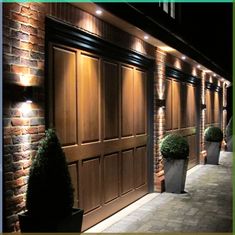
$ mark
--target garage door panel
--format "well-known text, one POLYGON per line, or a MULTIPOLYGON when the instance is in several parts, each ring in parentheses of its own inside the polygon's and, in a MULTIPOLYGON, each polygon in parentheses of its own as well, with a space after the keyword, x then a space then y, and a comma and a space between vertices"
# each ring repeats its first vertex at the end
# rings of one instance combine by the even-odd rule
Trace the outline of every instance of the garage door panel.
POLYGON ((79 90, 80 97, 79 102, 80 110, 79 114, 80 120, 80 131, 81 139, 82 143, 85 143, 97 141, 100 139, 100 79, 99 58, 89 55, 85 54, 81 54, 80 61, 81 65, 80 74, 78 85, 80 89, 79 90))
POLYGON ((134 112, 134 108, 133 101, 134 103, 133 96, 133 86, 134 70, 133 68, 122 66, 121 71, 122 91, 122 101, 121 105, 122 109, 121 112, 122 116, 121 120, 122 124, 122 135, 123 137, 130 136, 134 134, 134 125, 133 127, 134 119, 133 120, 134 116, 133 117, 134 112))
POLYGON ((121 177, 122 187, 121 191, 123 195, 124 194, 134 189, 134 164, 133 160, 134 154, 134 149, 130 149, 132 150, 127 150, 122 152, 121 161, 121 171, 122 179, 121 177))
POLYGON ((167 88, 168 86, 167 92, 172 94, 166 94, 167 99, 171 99, 170 101, 166 100, 166 119, 167 121, 167 116, 171 116, 171 121, 169 117, 166 125, 168 134, 172 133, 177 134, 184 136, 187 140, 189 144, 189 162, 188 169, 194 166, 198 163, 197 142, 197 133, 198 129, 197 124, 197 115, 196 99, 197 99, 196 95, 197 87, 191 84, 185 82, 177 81, 172 79, 167 79, 167 88), (172 89, 168 88, 172 85, 172 89), (171 129, 167 128, 171 127, 171 129))
POLYGON ((100 163, 101 165, 100 157, 96 157, 91 159, 85 160, 82 161, 81 172, 81 182, 82 194, 83 196, 81 205, 84 210, 84 213, 90 212, 90 211, 95 209, 100 206, 101 206, 101 171, 100 173, 101 168, 100 163))
POLYGON ((141 146, 136 148, 134 164, 135 166, 134 171, 135 169, 135 178, 134 176, 135 182, 135 188, 137 188, 146 183, 146 146, 141 146))
POLYGON ((187 95, 188 97, 188 93, 187 86, 185 83, 181 83, 180 86, 181 86, 180 91, 181 91, 180 94, 180 102, 177 103, 181 103, 181 121, 180 126, 181 128, 185 128, 189 125, 187 125, 188 120, 187 113, 188 104, 190 101, 189 102, 187 95))
POLYGON ((166 83, 166 112, 165 110, 166 116, 165 114, 166 120, 166 130, 171 130, 172 128, 172 84, 171 80, 168 80, 167 78, 166 83))
POLYGON ((55 105, 54 103, 55 113, 54 115, 55 119, 55 128, 57 129, 57 133, 61 143, 64 146, 75 144, 77 141, 77 133, 76 124, 74 127, 74 123, 76 123, 76 62, 76 52, 66 49, 57 47, 53 47, 53 57, 54 67, 58 68, 54 71, 54 99, 55 105))
POLYGON ((78 192, 78 179, 77 164, 69 164, 68 167, 71 178, 72 185, 74 190, 74 207, 78 207, 79 203, 78 192))
POLYGON ((145 105, 146 98, 145 100, 146 94, 146 73, 142 71, 139 70, 135 70, 134 83, 134 120, 135 130, 135 134, 145 134, 146 132, 146 103, 145 105))
POLYGON ((180 104, 181 106, 180 99, 180 83, 175 81, 172 81, 172 129, 178 129, 180 126, 180 115, 181 117, 180 110, 180 104))
MULTIPOLYGON (((61 62, 62 54, 58 51, 57 60, 51 64, 51 58, 49 61, 50 74, 54 76, 51 77, 55 83, 55 70, 58 76, 63 83, 58 84, 56 94, 60 97, 62 93, 64 101, 59 100, 58 105, 54 100, 54 95, 50 104, 56 106, 61 109, 55 113, 50 114, 50 123, 53 123, 53 116, 59 119, 63 110, 64 118, 70 118, 68 124, 71 125, 68 136, 73 141, 65 139, 63 148, 69 165, 69 170, 74 188, 75 205, 84 209, 84 221, 82 229, 84 230, 110 215, 114 213, 147 193, 147 142, 148 138, 147 131, 147 72, 132 65, 125 64, 112 58, 106 58, 74 48, 62 45, 61 48, 65 48, 63 63, 61 62), (64 111, 68 106, 67 102, 72 102, 73 120, 69 117, 68 112, 64 111), (65 66, 70 71, 62 76, 65 66), (64 82, 70 83, 64 85, 64 82), (68 85, 69 89, 65 90, 68 85)), ((64 132, 65 124, 59 123, 56 127, 57 132, 64 132)), ((58 44, 51 43, 50 55, 53 59, 53 46, 58 44)), ((51 84, 51 88, 56 88, 51 84)), ((55 107, 49 109, 53 111, 55 107)))
POLYGON ((107 203, 115 199, 119 196, 119 155, 118 153, 114 153, 114 154, 104 156, 104 203, 107 203))
POLYGON ((119 89, 118 68, 118 64, 109 62, 104 60, 103 67, 104 91, 103 95, 104 101, 103 99, 104 109, 104 118, 103 122, 104 126, 104 139, 109 139, 118 138, 119 133, 119 89))

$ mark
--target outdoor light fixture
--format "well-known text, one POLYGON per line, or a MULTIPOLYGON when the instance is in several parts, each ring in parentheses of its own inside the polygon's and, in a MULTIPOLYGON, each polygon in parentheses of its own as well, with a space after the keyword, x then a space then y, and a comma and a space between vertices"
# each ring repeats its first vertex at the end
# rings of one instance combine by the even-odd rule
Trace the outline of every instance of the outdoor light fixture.
POLYGON ((213 77, 216 77, 216 74, 213 74, 213 77))
POLYGON ((163 107, 164 109, 165 105, 165 102, 166 104, 165 100, 161 99, 157 99, 156 101, 156 105, 159 107, 163 107))
POLYGON ((29 87, 24 87, 23 93, 24 101, 29 104, 32 103, 33 97, 33 87, 31 86, 27 86, 29 87))
POLYGON ((201 65, 197 65, 197 68, 201 68, 201 65))
POLYGON ((102 10, 96 10, 96 14, 99 15, 101 15, 103 13, 102 10))
POLYGON ((186 59, 186 56, 182 56, 181 59, 184 60, 186 59))
POLYGON ((150 37, 146 35, 145 34, 144 39, 148 40, 149 38, 150 37))
POLYGON ((227 110, 227 107, 225 106, 223 106, 223 110, 227 110))
POLYGON ((201 104, 201 109, 204 110, 206 109, 206 104, 201 104))

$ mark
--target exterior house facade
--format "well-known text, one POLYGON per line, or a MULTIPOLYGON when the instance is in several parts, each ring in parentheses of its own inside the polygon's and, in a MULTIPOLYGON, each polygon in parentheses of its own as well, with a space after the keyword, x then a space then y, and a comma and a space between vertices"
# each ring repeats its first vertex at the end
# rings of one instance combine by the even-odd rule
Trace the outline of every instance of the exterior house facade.
MULTIPOLYGON (((74 206, 83 208, 85 212, 84 216, 83 231, 151 191, 164 192, 164 168, 159 146, 163 136, 169 133, 178 133, 186 137, 190 145, 189 168, 204 162, 205 155, 203 131, 210 125, 220 126, 224 131, 226 125, 227 87, 231 85, 225 73, 195 50, 172 35, 166 30, 136 11, 131 11, 130 5, 124 5, 134 17, 127 21, 124 16, 118 16, 109 5, 88 3, 3 3, 3 33, 4 127, 4 232, 20 231, 17 214, 25 209, 25 198, 28 174, 32 159, 36 153, 39 141, 44 135, 45 128, 54 127, 56 130, 66 155, 73 183, 75 197, 74 206), (140 17, 139 23, 134 22, 135 17, 140 17)), ((158 5, 173 18, 177 18, 177 11, 174 4, 158 5)))

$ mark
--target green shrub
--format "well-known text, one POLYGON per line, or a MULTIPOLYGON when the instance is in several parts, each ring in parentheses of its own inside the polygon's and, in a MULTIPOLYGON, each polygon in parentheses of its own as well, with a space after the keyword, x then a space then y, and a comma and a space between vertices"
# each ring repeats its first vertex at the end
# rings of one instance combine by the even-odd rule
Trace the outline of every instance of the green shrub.
POLYGON ((30 169, 28 183, 26 203, 26 207, 30 216, 35 217, 42 219, 57 220, 66 216, 72 213, 73 201, 73 190, 71 180, 68 169, 64 153, 54 130, 50 129, 46 132, 45 138, 41 142, 35 158, 30 169))
POLYGON ((166 136, 165 136, 163 140, 161 141, 160 148, 161 154, 162 154, 164 158, 180 159, 184 159, 188 157, 189 153, 189 146, 187 140, 183 137, 179 135, 174 134, 170 134, 166 136))
POLYGON ((221 142, 223 139, 223 134, 220 128, 216 127, 210 127, 206 128, 206 129, 204 133, 205 137, 206 142, 207 141, 214 142, 221 142))

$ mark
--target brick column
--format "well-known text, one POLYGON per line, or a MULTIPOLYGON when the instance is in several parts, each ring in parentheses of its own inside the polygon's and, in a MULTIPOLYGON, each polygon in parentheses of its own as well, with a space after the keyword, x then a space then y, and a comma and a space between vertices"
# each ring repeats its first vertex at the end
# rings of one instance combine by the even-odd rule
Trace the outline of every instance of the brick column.
POLYGON ((165 80, 166 76, 165 73, 165 69, 166 53, 158 49, 156 51, 156 60, 154 78, 154 190, 160 192, 164 191, 163 190, 164 184, 164 177, 163 162, 162 157, 160 153, 160 142, 164 135, 165 131, 165 107, 160 107, 159 103, 161 103, 158 101, 165 100, 165 80))
MULTIPOLYGON (((221 106, 226 107, 227 107, 227 86, 226 82, 223 82, 222 89, 223 95, 223 99, 222 103, 223 105, 221 106)), ((225 137, 225 134, 227 122, 227 110, 225 109, 223 109, 222 120, 222 129, 224 137, 225 137)))
POLYGON ((201 91, 200 108, 200 147, 199 145, 200 151, 200 164, 204 164, 205 162, 206 153, 205 148, 205 144, 204 135, 205 127, 206 109, 201 107, 206 104, 206 91, 205 82, 206 78, 205 75, 206 75, 203 71, 201 74, 201 91))
POLYGON ((41 3, 3 3, 3 67, 4 89, 3 120, 4 134, 4 153, 3 155, 4 161, 4 229, 5 232, 19 231, 18 214, 25 209, 25 197, 29 168, 31 164, 31 160, 35 155, 39 140, 43 137, 45 128, 44 123, 44 111, 43 96, 39 95, 37 99, 30 104, 25 102, 23 98, 23 90, 28 86, 42 86, 44 78, 44 19, 45 5, 41 3))

